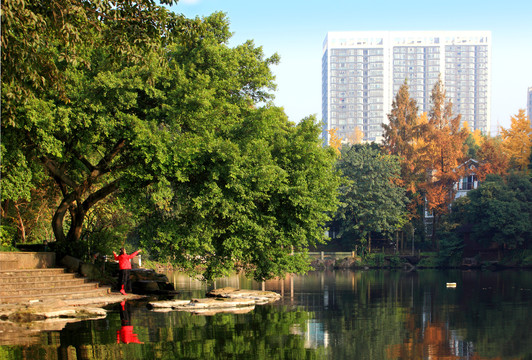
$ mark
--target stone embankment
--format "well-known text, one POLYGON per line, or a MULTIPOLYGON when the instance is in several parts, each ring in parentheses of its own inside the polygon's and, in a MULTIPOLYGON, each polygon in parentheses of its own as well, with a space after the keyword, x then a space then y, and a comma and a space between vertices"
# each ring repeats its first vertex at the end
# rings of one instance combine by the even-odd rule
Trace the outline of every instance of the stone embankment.
POLYGON ((105 318, 108 312, 103 307, 112 304, 121 302, 125 299, 130 300, 142 298, 142 296, 129 294, 125 297, 119 293, 110 293, 103 296, 72 299, 48 299, 29 302, 25 303, 7 304, 0 304, 0 346, 3 345, 15 344, 30 345, 38 342, 38 334, 42 331, 60 331, 69 323, 76 322, 82 320, 91 320, 105 318))
POLYGON ((240 290, 226 286, 225 288, 217 289, 211 291, 207 294, 207 298, 187 300, 178 300, 156 301, 149 302, 148 306, 154 311, 162 312, 175 311, 182 311, 191 312, 196 314, 211 315, 222 312, 227 313, 244 313, 252 311, 256 305, 261 305, 276 301, 280 299, 281 295, 277 293, 269 291, 249 290, 240 290))

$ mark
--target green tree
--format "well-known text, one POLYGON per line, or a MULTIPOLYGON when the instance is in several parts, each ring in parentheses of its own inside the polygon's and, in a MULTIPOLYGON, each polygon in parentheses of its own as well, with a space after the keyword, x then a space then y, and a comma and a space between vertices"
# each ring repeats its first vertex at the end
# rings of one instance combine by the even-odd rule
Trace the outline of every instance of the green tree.
POLYGON ((140 229, 143 243, 158 259, 169 261, 190 271, 200 270, 207 279, 225 275, 235 270, 244 270, 259 280, 281 275, 287 272, 301 272, 308 268, 306 254, 307 248, 323 240, 324 224, 330 217, 326 214, 335 211, 338 177, 333 170, 335 156, 334 149, 320 147, 319 127, 314 118, 305 119, 297 125, 289 124, 283 111, 273 106, 252 111, 242 124, 226 137, 215 137, 200 145, 193 160, 194 166, 187 170, 187 180, 173 179, 166 189, 171 189, 168 199, 168 206, 164 208, 155 202, 143 212, 147 215, 140 229))
MULTIPOLYGON (((3 154, 14 159, 2 165, 3 199, 13 199, 37 186, 40 178, 52 178, 61 193, 61 199, 52 220, 54 234, 64 251, 82 253, 79 247, 90 218, 91 230, 105 228, 93 217, 106 218, 104 206, 131 212, 131 218, 141 224, 133 236, 150 250, 153 258, 169 260, 189 270, 202 270, 208 279, 242 267, 260 279, 306 269, 305 246, 324 239, 322 226, 335 205, 337 177, 333 170, 334 154, 320 146, 317 127, 313 119, 306 119, 298 125, 291 124, 281 110, 272 106, 258 107, 268 101, 275 86, 270 66, 278 61, 277 55, 268 58, 250 41, 231 49, 227 44, 230 36, 227 18, 219 13, 200 19, 188 19, 170 12, 147 0, 133 4, 129 2, 99 2, 105 9, 88 2, 79 6, 89 20, 79 22, 84 41, 69 42, 56 34, 56 28, 45 32, 49 47, 45 60, 52 62, 61 78, 50 75, 43 84, 23 84, 15 74, 1 96, 10 106, 1 109, 9 121, 2 122, 3 154), (61 51, 72 50, 77 60, 65 61, 61 51), (300 255, 290 256, 292 251, 303 251, 300 255)), ((35 11, 46 15, 46 4, 37 3, 35 11)), ((10 23, 8 30, 21 32, 20 23, 10 23)), ((6 59, 11 71, 23 73, 6 59)), ((65 1, 57 4, 74 6, 75 2, 65 1)), ((39 59, 33 67, 27 71, 38 71, 39 59)))
POLYGON ((470 191, 465 199, 453 206, 454 219, 463 224, 471 224, 472 228, 471 238, 487 247, 495 243, 502 247, 511 249, 520 248, 527 248, 531 247, 532 231, 532 184, 529 176, 521 173, 513 173, 504 178, 498 175, 488 175, 477 190, 470 191))
POLYGON ((338 163, 338 168, 342 173, 344 181, 340 188, 340 204, 335 220, 340 224, 340 236, 365 243, 372 233, 390 234, 402 228, 407 220, 407 212, 406 208, 407 200, 404 189, 395 184, 399 176, 400 172, 399 160, 396 156, 384 154, 376 145, 355 145, 342 148, 342 155, 338 163))
POLYGON ((139 111, 134 115, 135 90, 142 94, 153 82, 149 72, 166 57, 164 46, 171 32, 187 25, 182 17, 174 16, 151 0, 129 1, 86 1, 60 0, 51 2, 39 1, 26 2, 8 0, 2 2, 2 157, 2 203, 3 215, 9 211, 9 204, 16 205, 35 201, 31 195, 51 179, 62 193, 62 200, 54 215, 53 226, 55 237, 61 241, 76 242, 80 237, 85 215, 93 205, 117 189, 121 173, 127 166, 128 152, 134 133, 127 137, 119 129, 127 128, 139 111), (66 212, 71 216, 67 221, 69 228, 66 236, 63 229, 66 212), (107 91, 113 85, 115 92, 107 91))

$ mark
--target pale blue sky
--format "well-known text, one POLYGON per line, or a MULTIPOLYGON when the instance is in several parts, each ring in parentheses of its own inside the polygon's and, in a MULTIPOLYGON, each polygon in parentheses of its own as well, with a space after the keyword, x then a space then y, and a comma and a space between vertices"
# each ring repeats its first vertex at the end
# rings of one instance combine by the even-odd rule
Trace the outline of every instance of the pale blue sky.
POLYGON ((321 65, 322 45, 328 31, 426 30, 488 30, 492 32, 492 75, 491 120, 492 136, 496 133, 497 123, 505 128, 509 127, 511 116, 517 113, 518 109, 526 107, 526 89, 532 86, 532 0, 452 0, 440 1, 402 0, 370 0, 360 1, 338 0, 319 1, 313 0, 271 0, 267 1, 245 0, 182 0, 170 8, 175 12, 183 14, 190 18, 207 15, 217 11, 226 12, 231 24, 230 29, 234 34, 230 45, 237 45, 249 39, 263 47, 266 57, 276 52, 281 56, 281 63, 273 68, 277 85, 275 104, 283 107, 291 120, 295 122, 314 113, 321 121, 321 65))

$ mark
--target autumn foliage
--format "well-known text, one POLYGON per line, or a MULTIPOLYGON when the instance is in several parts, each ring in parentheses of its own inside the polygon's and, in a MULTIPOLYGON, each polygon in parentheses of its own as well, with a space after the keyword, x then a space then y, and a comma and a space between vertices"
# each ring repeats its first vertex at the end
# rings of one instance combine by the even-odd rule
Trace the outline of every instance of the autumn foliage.
POLYGON ((517 115, 512 116, 510 129, 501 128, 502 143, 502 147, 510 159, 510 163, 522 171, 527 169, 530 160, 532 141, 532 130, 529 117, 525 115, 525 109, 520 109, 517 115))
POLYGON ((425 135, 428 140, 428 177, 421 185, 425 194, 427 210, 434 212, 435 218, 448 212, 450 204, 454 198, 453 189, 455 183, 465 174, 460 166, 465 160, 465 153, 464 142, 468 134, 467 130, 460 129, 460 115, 454 116, 452 112, 452 103, 446 100, 445 92, 441 80, 434 85, 431 98, 433 104, 429 116, 428 126, 425 135))

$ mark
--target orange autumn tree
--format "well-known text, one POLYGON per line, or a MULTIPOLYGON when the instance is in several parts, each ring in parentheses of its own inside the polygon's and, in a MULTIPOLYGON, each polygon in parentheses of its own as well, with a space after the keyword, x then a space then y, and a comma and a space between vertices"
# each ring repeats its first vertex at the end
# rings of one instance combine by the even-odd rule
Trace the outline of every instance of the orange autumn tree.
POLYGON ((506 175, 509 168, 509 158, 503 148, 502 142, 500 138, 486 137, 477 153, 477 159, 479 163, 476 173, 479 181, 483 181, 488 174, 506 175))
POLYGON ((409 200, 408 206, 410 218, 417 216, 418 208, 421 203, 421 196, 419 192, 419 185, 423 179, 425 168, 423 157, 424 150, 420 149, 426 145, 421 141, 424 127, 426 123, 421 122, 417 114, 418 108, 415 99, 411 98, 409 92, 409 88, 406 81, 400 88, 393 102, 391 111, 388 115, 389 124, 383 124, 384 145, 389 154, 395 155, 399 156, 401 164, 401 172, 400 185, 406 189, 409 200))
POLYGON ((467 121, 462 122, 462 131, 467 133, 465 141, 465 144, 468 148, 467 157, 473 159, 477 159, 477 153, 481 146, 484 141, 484 137, 482 134, 480 129, 477 129, 472 132, 467 121))
POLYGON ((341 140, 336 133, 337 129, 336 128, 332 128, 328 130, 327 131, 329 135, 329 146, 334 149, 337 156, 340 156, 341 152, 340 150, 342 145, 341 140))
POLYGON ((527 170, 530 160, 532 141, 532 136, 531 125, 529 117, 525 115, 525 109, 520 109, 517 115, 511 117, 511 124, 510 129, 505 129, 501 127, 501 135, 503 140, 502 145, 503 149, 510 158, 511 165, 523 171, 527 170))
POLYGON ((347 137, 347 142, 351 145, 359 144, 362 143, 362 142, 364 135, 363 131, 357 126, 356 125, 354 129, 347 137))
POLYGON ((464 175, 460 171, 460 166, 465 160, 466 149, 464 142, 469 133, 465 130, 460 130, 460 123, 461 115, 454 116, 452 112, 452 103, 446 100, 446 94, 443 84, 440 78, 433 88, 431 97, 432 105, 429 115, 428 128, 426 132, 428 148, 428 164, 426 181, 422 185, 425 195, 425 202, 427 210, 433 212, 434 218, 432 233, 433 246, 438 246, 435 231, 441 217, 449 211, 450 204, 454 198, 454 184, 464 175))

